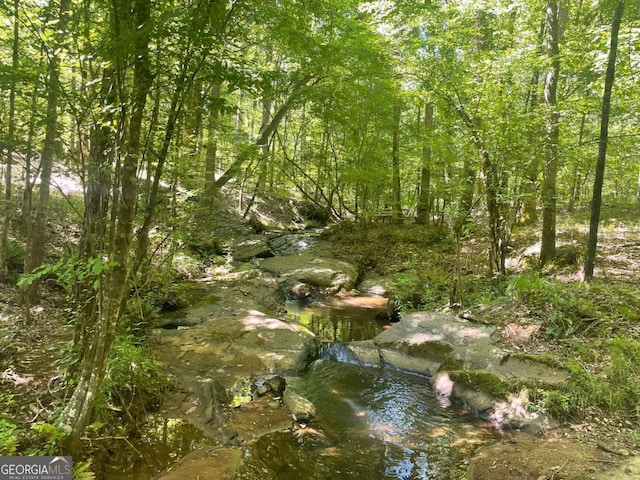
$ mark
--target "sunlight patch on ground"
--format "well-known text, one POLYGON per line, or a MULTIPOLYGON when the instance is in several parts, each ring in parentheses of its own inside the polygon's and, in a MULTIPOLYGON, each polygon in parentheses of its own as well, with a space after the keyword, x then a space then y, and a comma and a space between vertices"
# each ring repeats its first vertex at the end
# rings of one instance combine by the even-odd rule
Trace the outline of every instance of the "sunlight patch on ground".
POLYGON ((287 329, 295 331, 295 328, 283 321, 278 319, 269 317, 262 312, 255 310, 250 310, 248 315, 243 318, 242 322, 245 327, 245 330, 250 331, 261 329, 269 329, 273 330, 278 329, 287 329))

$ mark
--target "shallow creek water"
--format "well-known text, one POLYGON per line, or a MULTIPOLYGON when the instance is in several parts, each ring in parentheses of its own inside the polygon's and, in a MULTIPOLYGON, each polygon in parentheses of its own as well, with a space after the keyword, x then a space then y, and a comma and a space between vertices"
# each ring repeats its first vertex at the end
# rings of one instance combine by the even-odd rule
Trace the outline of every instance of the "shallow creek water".
MULTIPOLYGON (((264 436, 246 448, 244 463, 234 479, 266 480, 274 478, 282 480, 315 479, 396 479, 441 480, 461 477, 466 468, 465 461, 478 445, 496 442, 497 433, 484 423, 459 411, 441 406, 431 393, 428 379, 395 371, 360 366, 334 360, 344 358, 339 354, 341 342, 371 339, 385 328, 385 323, 376 319, 380 299, 362 297, 348 302, 330 300, 306 305, 286 304, 289 318, 297 320, 313 331, 324 343, 324 355, 312 365, 307 375, 287 378, 288 387, 313 402, 317 409, 317 419, 308 425, 264 436)), ((181 420, 157 418, 147 426, 140 439, 116 449, 116 455, 106 461, 101 478, 119 480, 153 478, 172 463, 207 441, 198 430, 181 420)))
POLYGON ((287 304, 288 315, 308 327, 324 342, 322 358, 314 363, 306 375, 288 379, 288 387, 310 400, 317 407, 318 415, 314 422, 289 431, 272 433, 261 438, 247 450, 245 463, 236 478, 241 479, 277 478, 282 480, 343 478, 368 480, 375 479, 404 479, 431 480, 459 478, 466 469, 466 461, 471 451, 479 445, 496 441, 497 433, 483 422, 441 405, 432 394, 428 379, 395 371, 360 366, 334 360, 350 358, 340 354, 340 343, 371 339, 389 325, 375 318, 380 309, 379 299, 364 297, 348 299, 330 299, 301 306, 295 303, 287 304))
POLYGON ((289 387, 312 401, 318 409, 317 420, 295 431, 278 432, 262 437, 247 452, 247 459, 237 477, 245 479, 274 478, 284 480, 303 479, 412 479, 429 480, 457 478, 466 470, 465 459, 477 444, 495 442, 495 432, 475 419, 461 417, 459 412, 444 409, 432 396, 426 379, 396 372, 364 367, 323 359, 314 363, 307 375, 289 380, 289 387), (275 475, 256 475, 266 467, 275 475))

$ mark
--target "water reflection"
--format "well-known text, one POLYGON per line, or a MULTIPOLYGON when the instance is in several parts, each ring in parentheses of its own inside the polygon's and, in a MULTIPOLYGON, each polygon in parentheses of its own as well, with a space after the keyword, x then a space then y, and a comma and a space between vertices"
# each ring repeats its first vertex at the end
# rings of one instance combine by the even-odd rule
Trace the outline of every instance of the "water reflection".
POLYGON ((181 419, 156 417, 146 423, 139 439, 128 438, 124 445, 113 445, 112 448, 107 447, 96 454, 94 460, 98 477, 107 480, 136 480, 154 477, 167 468, 172 463, 193 451, 198 445, 202 445, 204 437, 200 430, 181 419))
POLYGON ((259 478, 296 479, 405 479, 428 480, 446 479, 463 468, 465 437, 488 443, 493 437, 494 433, 479 423, 462 423, 448 411, 443 409, 433 397, 426 379, 398 373, 323 360, 315 363, 308 375, 290 380, 290 387, 316 404, 318 411, 317 421, 295 432, 280 432, 261 438, 250 450, 245 465, 235 478, 240 479, 256 478, 249 472, 257 470, 271 472, 259 478))
POLYGON ((385 322, 377 319, 383 317, 382 313, 386 304, 386 299, 380 299, 376 297, 353 297, 360 299, 359 304, 349 302, 344 299, 329 298, 322 302, 315 302, 308 304, 302 304, 298 302, 287 302, 285 306, 288 313, 287 317, 301 323, 317 335, 319 339, 325 342, 346 342, 372 339, 384 330, 385 322), (361 304, 368 298, 373 300, 367 307, 361 304))

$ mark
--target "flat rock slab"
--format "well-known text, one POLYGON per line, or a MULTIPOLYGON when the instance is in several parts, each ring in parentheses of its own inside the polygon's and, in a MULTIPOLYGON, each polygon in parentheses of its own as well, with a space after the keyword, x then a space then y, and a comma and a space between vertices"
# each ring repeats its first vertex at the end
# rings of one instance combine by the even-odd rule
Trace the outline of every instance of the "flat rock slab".
POLYGON ((602 461, 612 459, 593 447, 565 440, 558 440, 538 439, 522 434, 510 434, 502 443, 481 449, 471 460, 469 470, 467 474, 469 480, 512 480, 565 479, 630 480, 638 477, 632 475, 614 477, 607 474, 600 475, 607 467, 607 463, 602 461))
POLYGON ((203 323, 187 330, 161 331, 157 333, 156 340, 162 347, 163 353, 170 350, 174 365, 176 359, 188 364, 193 370, 205 373, 218 371, 227 367, 227 371, 245 369, 239 368, 246 364, 250 373, 268 372, 298 374, 303 372, 317 355, 318 345, 316 338, 307 328, 296 322, 290 322, 270 316, 257 310, 248 310, 234 317, 227 316, 203 323))
POLYGON ((307 253, 303 254, 268 258, 261 261, 260 265, 261 269, 279 277, 279 281, 286 285, 292 281, 306 284, 315 287, 325 293, 335 293, 341 290, 350 290, 354 288, 357 281, 359 272, 357 267, 347 262, 330 258, 318 257, 307 253))
POLYGON ((404 317, 397 324, 381 333, 375 338, 375 342, 379 345, 391 344, 413 346, 419 346, 432 343, 437 344, 448 345, 452 347, 491 343, 491 337, 495 332, 495 328, 487 325, 474 323, 451 315, 434 312, 417 312, 404 317))
POLYGON ((271 257, 274 255, 269 245, 268 241, 264 236, 254 235, 242 241, 233 248, 232 256, 235 261, 245 262, 255 258, 264 258, 271 257))

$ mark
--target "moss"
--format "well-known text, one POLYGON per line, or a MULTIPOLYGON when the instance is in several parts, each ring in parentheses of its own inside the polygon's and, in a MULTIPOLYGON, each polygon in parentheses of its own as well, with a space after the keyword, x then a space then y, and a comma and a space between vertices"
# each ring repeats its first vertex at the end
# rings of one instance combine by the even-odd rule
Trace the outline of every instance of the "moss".
POLYGON ((458 358, 448 357, 443 361, 438 370, 440 372, 447 372, 463 370, 464 368, 464 362, 458 358))
POLYGON ((473 390, 482 392, 494 397, 505 397, 510 391, 509 386, 495 375, 486 372, 474 371, 455 371, 449 372, 449 376, 452 381, 473 390))
POLYGON ((399 344, 395 343, 382 343, 378 346, 382 348, 386 348, 404 353, 412 357, 432 360, 440 362, 445 361, 453 350, 451 346, 447 344, 436 342, 427 342, 419 344, 411 344, 403 343, 399 344))
POLYGON ((214 294, 208 294, 203 298, 193 305, 196 308, 205 307, 209 305, 215 304, 218 302, 219 298, 214 294))
POLYGON ((565 365, 558 359, 549 354, 540 355, 526 354, 512 354, 511 358, 526 362, 534 363, 544 365, 554 369, 564 369, 565 365))

